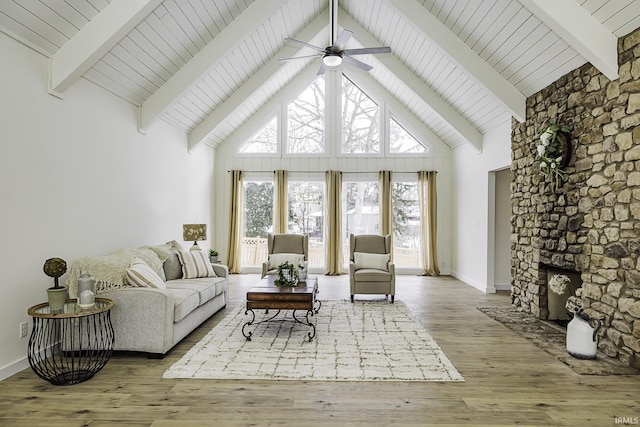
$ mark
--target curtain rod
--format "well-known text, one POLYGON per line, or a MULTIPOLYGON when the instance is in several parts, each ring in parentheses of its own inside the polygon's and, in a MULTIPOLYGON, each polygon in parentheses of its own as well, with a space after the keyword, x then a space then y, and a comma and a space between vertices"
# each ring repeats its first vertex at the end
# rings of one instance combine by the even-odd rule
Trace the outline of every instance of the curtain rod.
MULTIPOLYGON (((378 173, 381 171, 359 171, 358 172, 352 171, 347 172, 343 171, 338 171, 344 174, 354 174, 363 173, 361 174, 370 173, 378 173)), ((242 172, 261 173, 274 173, 277 171, 271 170, 247 170, 249 171, 242 170, 242 172)), ((308 171, 287 171, 293 173, 323 173, 328 171, 326 170, 318 170, 314 171, 310 170, 308 171)), ((418 171, 414 171, 412 172, 394 172, 397 173, 418 173, 418 171)), ((231 173, 231 169, 226 172, 231 173)), ((392 173, 395 171, 391 171, 392 173)))

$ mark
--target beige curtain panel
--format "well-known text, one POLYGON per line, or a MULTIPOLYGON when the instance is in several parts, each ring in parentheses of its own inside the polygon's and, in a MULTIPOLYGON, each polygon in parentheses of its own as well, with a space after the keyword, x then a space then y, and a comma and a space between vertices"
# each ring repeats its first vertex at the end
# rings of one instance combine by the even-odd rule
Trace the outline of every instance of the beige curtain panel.
POLYGON ((232 170, 231 175, 230 210, 229 221, 228 257, 228 265, 230 273, 240 273, 241 247, 241 243, 243 231, 243 173, 239 170, 232 170))
POLYGON ((288 209, 287 210, 288 198, 287 196, 288 192, 288 171, 284 170, 276 170, 274 173, 274 187, 275 191, 274 200, 274 216, 273 220, 274 224, 274 233, 286 233, 287 229, 288 209))
POLYGON ((437 234, 437 214, 436 171, 418 171, 418 193, 421 223, 421 235, 422 259, 424 271, 424 275, 438 276, 440 273, 438 266, 436 248, 437 234))
POLYGON ((341 203, 342 173, 339 171, 326 171, 325 175, 327 194, 327 213, 326 217, 327 221, 327 275, 339 275, 345 273, 342 265, 341 218, 341 203))

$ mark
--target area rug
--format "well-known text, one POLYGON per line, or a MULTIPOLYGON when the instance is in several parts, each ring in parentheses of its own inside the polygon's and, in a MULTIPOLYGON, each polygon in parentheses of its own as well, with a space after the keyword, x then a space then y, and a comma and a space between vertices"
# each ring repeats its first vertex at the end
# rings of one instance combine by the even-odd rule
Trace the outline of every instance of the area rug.
MULTIPOLYGON (((267 322, 249 327, 252 333, 250 342, 242 335, 242 327, 249 319, 243 306, 237 308, 217 325, 183 357, 164 373, 165 378, 299 380, 365 381, 465 381, 421 323, 401 300, 391 304, 386 302, 374 301, 351 303, 341 299, 340 301, 323 301, 319 313, 308 319, 316 325, 316 335, 310 343, 306 337, 310 327, 289 321, 267 322)), ((256 310, 256 321, 266 314, 261 310, 256 310)), ((282 312, 279 316, 292 316, 289 312, 282 312)))
POLYGON ((586 360, 576 358, 568 354, 566 350, 566 330, 551 322, 539 319, 528 313, 518 311, 512 306, 477 307, 478 310, 497 321, 546 352, 552 355, 579 374, 590 375, 635 375, 640 374, 640 370, 629 367, 616 360, 599 353, 596 359, 586 360))

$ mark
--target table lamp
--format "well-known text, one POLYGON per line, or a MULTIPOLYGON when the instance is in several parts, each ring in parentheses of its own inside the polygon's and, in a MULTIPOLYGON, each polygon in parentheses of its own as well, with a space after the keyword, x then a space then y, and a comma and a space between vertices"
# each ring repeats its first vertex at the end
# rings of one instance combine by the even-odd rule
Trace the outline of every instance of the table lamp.
POLYGON ((200 250, 201 248, 197 245, 197 241, 202 241, 206 240, 207 232, 207 224, 183 224, 183 241, 194 241, 194 243, 189 250, 200 250))

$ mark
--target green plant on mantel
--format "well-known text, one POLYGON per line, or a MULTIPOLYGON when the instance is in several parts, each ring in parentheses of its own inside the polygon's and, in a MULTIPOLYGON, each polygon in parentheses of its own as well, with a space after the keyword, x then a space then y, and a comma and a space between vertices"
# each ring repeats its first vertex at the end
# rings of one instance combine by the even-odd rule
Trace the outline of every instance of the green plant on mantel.
POLYGON ((555 190, 566 175, 566 173, 563 169, 570 155, 570 150, 568 149, 570 128, 568 125, 559 123, 553 118, 547 127, 540 132, 539 143, 536 148, 541 171, 545 174, 547 181, 551 183, 552 189, 555 190))

